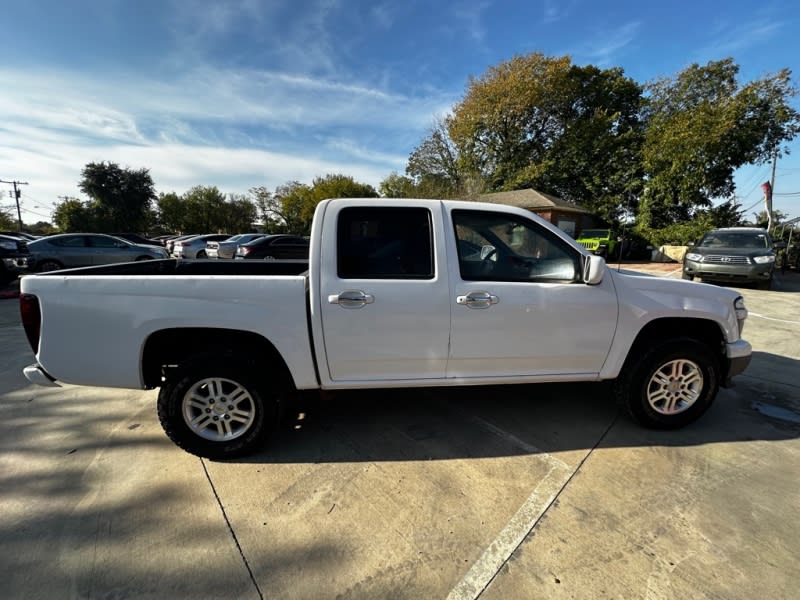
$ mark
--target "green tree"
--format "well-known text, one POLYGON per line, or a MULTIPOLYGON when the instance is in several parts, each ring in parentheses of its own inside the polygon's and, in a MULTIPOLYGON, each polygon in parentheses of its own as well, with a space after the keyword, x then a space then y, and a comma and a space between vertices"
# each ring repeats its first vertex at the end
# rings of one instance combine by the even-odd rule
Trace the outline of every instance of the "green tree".
POLYGON ((278 186, 273 193, 264 187, 256 187, 249 190, 268 232, 286 232, 301 235, 309 235, 314 212, 320 201, 330 198, 378 198, 378 194, 371 185, 357 182, 350 176, 339 174, 331 174, 315 178, 311 186, 295 181, 278 186))
POLYGON ((9 210, 2 207, 0 207, 0 230, 16 230, 18 223, 13 219, 9 210))
POLYGON ((580 203, 608 219, 614 219, 623 207, 635 201, 642 184, 640 151, 643 134, 640 117, 641 87, 618 69, 572 66, 569 57, 549 58, 540 53, 516 57, 489 68, 480 78, 470 78, 464 98, 454 107, 452 116, 444 121, 450 142, 439 127, 416 149, 409 161, 408 171, 418 184, 426 178, 457 182, 460 189, 485 187, 486 191, 510 190, 530 187, 580 203), (465 187, 465 179, 474 182, 465 187))
POLYGON ((56 204, 53 213, 53 221, 60 232, 89 232, 96 231, 96 214, 92 203, 70 198, 56 204))
POLYGON ((798 114, 788 103, 797 92, 791 85, 788 69, 741 86, 737 80, 739 66, 730 58, 710 62, 703 66, 693 64, 671 78, 664 78, 647 85, 648 100, 644 113, 647 127, 642 155, 647 184, 642 198, 641 215, 643 223, 650 228, 658 228, 677 222, 692 220, 697 210, 711 205, 712 199, 730 197, 735 192, 733 175, 736 169, 747 164, 762 164, 780 153, 780 145, 793 139, 800 129, 798 114))
POLYGON ((420 197, 417 186, 412 178, 392 172, 379 184, 379 191, 382 196, 388 198, 413 198, 420 197))
POLYGON ((156 201, 157 207, 157 223, 162 230, 169 233, 183 233, 186 231, 185 226, 185 221, 186 211, 183 199, 175 192, 161 193, 156 201))
POLYGON ((194 186, 182 196, 182 202, 185 213, 184 218, 184 230, 190 233, 211 233, 220 232, 225 221, 225 197, 216 186, 194 186))
POLYGON ((223 220, 220 224, 220 228, 224 231, 233 233, 242 232, 249 232, 253 231, 253 224, 258 220, 258 211, 254 202, 244 195, 230 194, 228 199, 223 206, 222 214, 223 220))
POLYGON ((115 231, 145 231, 149 225, 151 201, 156 199, 153 182, 147 169, 135 169, 121 168, 116 163, 108 162, 92 163, 86 165, 82 171, 78 188, 91 198, 94 215, 94 225, 98 230, 115 231))

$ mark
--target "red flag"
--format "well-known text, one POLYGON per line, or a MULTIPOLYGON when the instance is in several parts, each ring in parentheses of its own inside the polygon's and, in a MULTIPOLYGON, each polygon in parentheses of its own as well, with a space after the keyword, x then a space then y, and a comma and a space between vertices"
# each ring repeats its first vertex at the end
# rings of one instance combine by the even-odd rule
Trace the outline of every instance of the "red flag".
POLYGON ((769 183, 768 181, 761 184, 761 188, 766 198, 771 199, 772 195, 772 188, 770 182, 769 183))

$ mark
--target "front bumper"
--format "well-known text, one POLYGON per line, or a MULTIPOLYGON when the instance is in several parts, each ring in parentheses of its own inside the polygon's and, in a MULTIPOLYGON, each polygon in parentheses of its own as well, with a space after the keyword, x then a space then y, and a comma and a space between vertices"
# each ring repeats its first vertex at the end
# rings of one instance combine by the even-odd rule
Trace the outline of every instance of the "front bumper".
POLYGON ((722 387, 733 387, 732 378, 740 374, 746 369, 750 362, 752 357, 752 347, 749 342, 740 339, 735 342, 726 344, 726 357, 723 374, 722 387))
POLYGON ((772 276, 774 263, 756 264, 728 264, 696 262, 687 259, 684 264, 683 269, 684 274, 706 280, 733 282, 756 282, 769 280, 772 276))

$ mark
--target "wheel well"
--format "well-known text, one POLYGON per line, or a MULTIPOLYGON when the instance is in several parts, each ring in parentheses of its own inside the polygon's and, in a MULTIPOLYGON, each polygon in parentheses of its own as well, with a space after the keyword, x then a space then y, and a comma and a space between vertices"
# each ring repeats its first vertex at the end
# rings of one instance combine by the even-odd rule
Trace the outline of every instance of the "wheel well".
POLYGON ((142 354, 142 372, 145 388, 150 389, 160 386, 169 369, 179 366, 187 361, 205 358, 216 361, 220 361, 234 357, 245 362, 252 362, 254 366, 270 369, 273 377, 278 376, 293 384, 290 372, 283 358, 271 342, 259 334, 245 331, 217 328, 173 328, 155 332, 146 339, 142 354))
POLYGON ((637 336, 628 354, 627 362, 633 358, 639 356, 650 347, 653 343, 683 337, 695 339, 705 344, 711 349, 716 350, 720 353, 724 353, 724 340, 723 333, 719 325, 712 321, 693 318, 663 318, 652 321, 643 327, 637 336))

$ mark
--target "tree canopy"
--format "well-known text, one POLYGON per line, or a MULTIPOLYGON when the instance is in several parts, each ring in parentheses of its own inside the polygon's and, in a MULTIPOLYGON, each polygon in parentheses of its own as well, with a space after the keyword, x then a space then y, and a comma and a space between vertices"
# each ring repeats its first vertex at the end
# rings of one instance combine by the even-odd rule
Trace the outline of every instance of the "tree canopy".
POLYGON ((95 229, 102 231, 144 231, 149 223, 151 203, 156 197, 153 181, 147 169, 136 169, 122 168, 111 162, 92 162, 84 166, 78 188, 92 199, 87 207, 92 214, 95 229))
POLYGON ((623 69, 573 65, 569 57, 552 57, 534 53, 505 61, 468 80, 464 96, 446 117, 438 117, 428 134, 409 156, 405 176, 393 172, 379 186, 385 196, 444 197, 531 187, 580 204, 610 223, 618 220, 623 212, 638 217, 643 229, 650 230, 678 222, 688 222, 705 210, 704 219, 729 221, 731 217, 709 210, 714 199, 733 197, 735 170, 744 165, 762 163, 781 153, 781 147, 800 132, 800 118, 789 102, 796 94, 787 69, 743 84, 737 80, 739 68, 731 58, 688 67, 675 75, 643 85, 624 75, 623 69))

